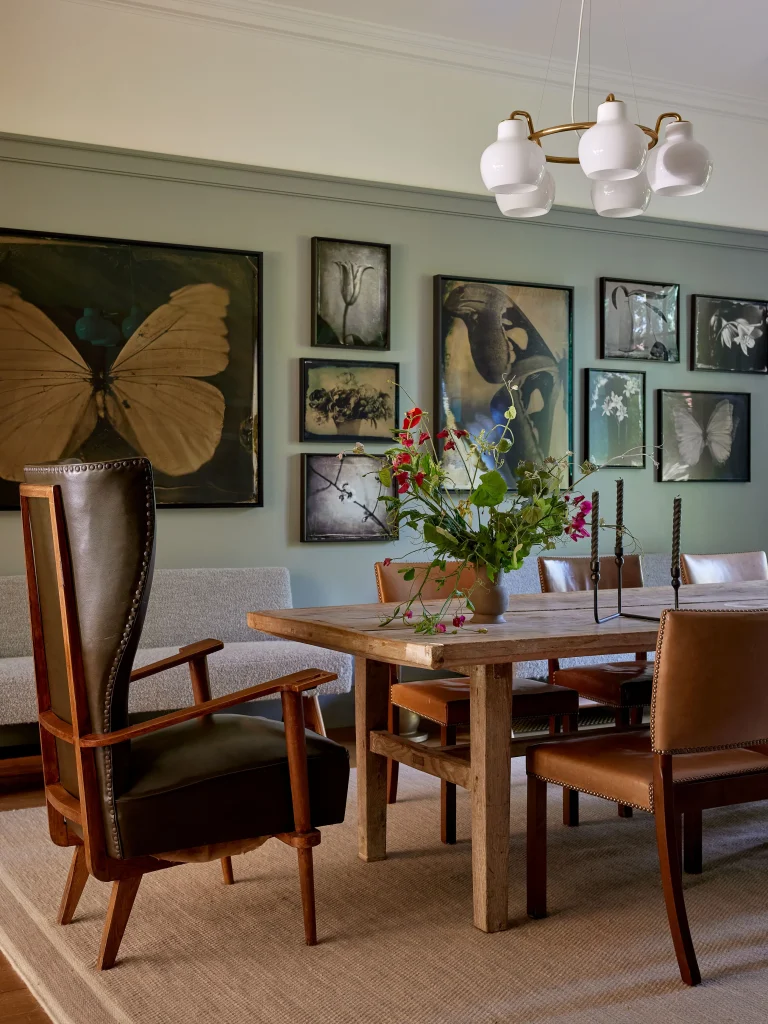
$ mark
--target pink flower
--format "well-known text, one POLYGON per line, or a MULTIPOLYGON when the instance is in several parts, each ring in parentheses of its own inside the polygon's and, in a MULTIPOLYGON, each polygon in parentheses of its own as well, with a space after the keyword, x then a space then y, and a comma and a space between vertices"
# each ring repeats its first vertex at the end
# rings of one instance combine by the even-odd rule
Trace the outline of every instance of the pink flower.
POLYGON ((407 620, 410 620, 413 616, 413 610, 409 609, 403 613, 403 618, 407 620))
POLYGON ((425 431, 422 431, 419 436, 418 444, 421 445, 428 441, 430 437, 429 433, 425 431))
POLYGON ((410 434, 406 433, 400 433, 399 437, 401 444, 407 447, 413 446, 414 442, 413 438, 410 434))
POLYGON ((455 442, 452 440, 450 440, 445 443, 444 447, 444 451, 446 451, 451 450, 456 448, 455 442))
POLYGON ((593 506, 591 501, 582 501, 580 508, 580 512, 585 516, 591 512, 593 506))
POLYGON ((449 437, 449 432, 447 429, 443 429, 435 435, 437 439, 443 439, 449 437))
POLYGON ((573 497, 573 504, 576 505, 584 501, 584 496, 582 495, 577 495, 573 497))
POLYGON ((406 412, 403 423, 404 429, 410 429, 418 424, 421 420, 423 412, 420 408, 414 407, 406 412))
POLYGON ((465 623, 466 618, 463 614, 453 617, 453 625, 460 628, 465 623))
POLYGON ((423 484, 425 474, 422 472, 417 472, 414 477, 414 481, 416 486, 421 487, 423 484))
POLYGON ((392 563, 392 559, 388 557, 389 558, 385 558, 383 563, 384 567, 388 567, 392 563))
POLYGON ((410 464, 412 460, 411 456, 408 452, 404 452, 396 455, 392 461, 392 467, 395 469, 404 464, 410 464))
POLYGON ((445 633, 446 631, 446 626, 442 623, 438 623, 436 627, 436 631, 439 633, 445 633))

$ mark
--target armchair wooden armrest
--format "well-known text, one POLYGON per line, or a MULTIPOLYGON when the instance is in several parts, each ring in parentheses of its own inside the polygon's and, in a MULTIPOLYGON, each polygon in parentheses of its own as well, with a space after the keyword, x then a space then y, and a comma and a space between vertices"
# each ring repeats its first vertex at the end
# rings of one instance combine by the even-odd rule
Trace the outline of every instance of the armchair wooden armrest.
MULTIPOLYGON (((337 678, 336 674, 317 670, 307 669, 217 698, 106 734, 90 734, 80 737, 79 744, 83 748, 106 747, 143 736, 162 729, 232 707, 238 704, 275 693, 300 695, 303 691, 315 688, 337 678)), ((63 724, 51 711, 42 713, 39 717, 41 725, 63 739, 67 738, 58 731, 63 724)))
POLYGON ((224 645, 222 641, 214 639, 205 639, 187 646, 181 647, 178 654, 133 670, 130 678, 131 682, 141 679, 154 674, 204 658, 208 655, 223 649, 224 645))

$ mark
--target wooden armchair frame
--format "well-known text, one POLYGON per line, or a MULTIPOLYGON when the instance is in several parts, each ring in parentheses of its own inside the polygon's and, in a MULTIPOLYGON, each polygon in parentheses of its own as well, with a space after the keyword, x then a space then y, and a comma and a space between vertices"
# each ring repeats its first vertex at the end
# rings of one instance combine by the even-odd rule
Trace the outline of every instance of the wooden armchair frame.
MULTIPOLYGON (((45 792, 51 840, 57 845, 75 847, 58 917, 60 925, 71 922, 88 876, 114 883, 97 963, 99 970, 113 966, 143 873, 175 866, 180 862, 147 856, 119 859, 108 855, 94 751, 133 739, 261 697, 279 693, 282 701, 295 830, 274 836, 297 849, 306 943, 314 946, 316 937, 312 848, 320 843, 320 832, 311 826, 303 699, 302 694, 338 677, 332 673, 308 669, 211 700, 206 657, 224 647, 220 640, 204 640, 181 648, 178 654, 132 671, 131 682, 185 664, 189 666, 195 705, 108 733, 92 732, 86 692, 81 641, 60 487, 56 485, 21 485, 20 492, 45 792), (72 723, 60 718, 52 709, 29 509, 29 500, 46 500, 49 507, 72 723), (70 794, 61 783, 56 740, 72 745, 75 754, 79 799, 70 794)), ((233 882, 230 856, 221 857, 225 882, 233 882)))

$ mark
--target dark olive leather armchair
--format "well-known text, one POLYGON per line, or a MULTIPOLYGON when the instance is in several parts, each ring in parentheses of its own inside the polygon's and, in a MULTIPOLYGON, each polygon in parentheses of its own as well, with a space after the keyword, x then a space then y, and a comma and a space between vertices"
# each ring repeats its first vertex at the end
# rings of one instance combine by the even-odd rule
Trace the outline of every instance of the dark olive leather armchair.
POLYGON ((55 844, 75 848, 59 916, 62 925, 71 921, 88 875, 114 883, 97 966, 103 970, 113 964, 143 874, 190 861, 222 859, 225 881, 232 881, 231 857, 275 837, 298 849, 306 943, 316 943, 312 850, 321 840, 316 827, 343 821, 349 773, 348 756, 344 748, 304 728, 302 693, 336 677, 326 672, 307 670, 212 700, 205 659, 224 645, 208 639, 181 649, 178 655, 132 672, 151 586, 155 540, 155 514, 152 469, 146 458, 92 464, 62 464, 26 468, 21 499, 46 797, 51 837, 55 844), (131 681, 182 663, 189 664, 195 706, 130 726, 127 696, 131 681), (222 711, 254 698, 280 693, 285 724, 222 711))

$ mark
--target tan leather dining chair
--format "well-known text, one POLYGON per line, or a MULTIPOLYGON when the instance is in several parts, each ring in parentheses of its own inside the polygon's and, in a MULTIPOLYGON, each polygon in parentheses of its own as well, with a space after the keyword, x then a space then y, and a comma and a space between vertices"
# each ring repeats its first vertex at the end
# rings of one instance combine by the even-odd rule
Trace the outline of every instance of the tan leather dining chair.
POLYGON ((707 555, 681 554, 681 577, 684 584, 726 583, 768 580, 768 559, 764 551, 747 552, 707 555))
MULTIPOLYGON (((470 724, 470 683, 467 677, 400 682, 396 667, 392 665, 390 678, 389 731, 397 734, 399 730, 399 709, 404 708, 440 725, 441 746, 456 744, 457 727, 470 724)), ((513 683, 513 716, 519 718, 549 716, 552 723, 551 731, 573 731, 577 729, 578 695, 572 690, 516 676, 513 683)), ((379 599, 383 603, 406 601, 419 589, 429 568, 429 563, 393 563, 389 565, 379 562, 374 565, 379 599), (413 581, 404 581, 402 569, 415 568, 416 575, 413 581)), ((421 593, 425 600, 444 600, 453 590, 470 588, 475 582, 475 570, 466 568, 459 574, 459 563, 448 562, 445 570, 432 571, 421 593)), ((441 779, 441 838, 444 843, 456 843, 456 786, 441 779)), ((398 762, 388 759, 388 803, 395 803, 397 796, 398 762)), ((570 813, 572 802, 563 810, 566 816, 570 813)))
POLYGON ((679 840, 681 814, 691 811, 699 817, 703 809, 768 799, 768 758, 748 746, 768 741, 768 703, 765 699, 765 667, 768 662, 768 608, 747 611, 665 610, 662 615, 655 665, 650 731, 640 730, 553 742, 529 748, 527 756, 528 789, 527 904, 530 917, 546 917, 546 821, 547 783, 552 783, 632 806, 655 814, 657 844, 666 909, 681 976, 688 985, 697 985, 701 979, 687 918, 682 882, 679 840))

